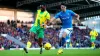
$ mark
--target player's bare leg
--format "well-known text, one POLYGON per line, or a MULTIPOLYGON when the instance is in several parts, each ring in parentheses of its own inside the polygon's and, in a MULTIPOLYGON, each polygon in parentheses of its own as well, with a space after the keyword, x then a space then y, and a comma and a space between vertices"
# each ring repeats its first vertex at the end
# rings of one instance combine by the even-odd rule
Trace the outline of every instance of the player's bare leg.
POLYGON ((41 38, 38 39, 38 44, 40 47, 40 53, 41 55, 43 51, 42 50, 42 43, 43 39, 41 38))

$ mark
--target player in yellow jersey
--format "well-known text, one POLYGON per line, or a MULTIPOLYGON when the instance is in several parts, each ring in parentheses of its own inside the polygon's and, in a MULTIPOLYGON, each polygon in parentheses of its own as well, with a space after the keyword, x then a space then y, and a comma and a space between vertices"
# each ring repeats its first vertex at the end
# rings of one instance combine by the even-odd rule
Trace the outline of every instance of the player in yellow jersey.
POLYGON ((27 48, 30 48, 32 43, 29 41, 27 43, 27 48))
POLYGON ((91 41, 91 46, 92 44, 91 48, 95 48, 95 43, 94 43, 96 39, 96 38, 98 35, 97 31, 94 30, 94 28, 90 31, 91 41))
MULTIPOLYGON (((31 34, 31 38, 32 38, 36 37, 35 36, 36 33, 38 37, 38 44, 40 47, 40 54, 42 54, 42 43, 44 36, 45 25, 48 25, 48 23, 50 19, 50 14, 47 12, 45 4, 41 4, 43 5, 40 5, 40 9, 37 10, 37 13, 34 25, 32 26, 30 30, 31 34)), ((30 39, 32 40, 34 39, 30 39)))

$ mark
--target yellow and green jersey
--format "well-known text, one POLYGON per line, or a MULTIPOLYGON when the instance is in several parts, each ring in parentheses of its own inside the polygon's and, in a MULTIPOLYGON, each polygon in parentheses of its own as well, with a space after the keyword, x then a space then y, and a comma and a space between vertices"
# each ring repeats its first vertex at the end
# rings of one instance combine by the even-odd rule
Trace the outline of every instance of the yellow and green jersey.
POLYGON ((98 35, 98 33, 94 30, 93 29, 90 33, 90 36, 93 37, 97 37, 98 35))
POLYGON ((40 25, 45 24, 46 24, 48 19, 49 21, 50 19, 50 15, 47 11, 41 12, 41 10, 37 10, 37 14, 36 19, 34 25, 35 26, 40 26, 40 28, 42 28, 44 27, 40 25))
POLYGON ((27 43, 27 48, 30 48, 32 43, 29 41, 27 43))

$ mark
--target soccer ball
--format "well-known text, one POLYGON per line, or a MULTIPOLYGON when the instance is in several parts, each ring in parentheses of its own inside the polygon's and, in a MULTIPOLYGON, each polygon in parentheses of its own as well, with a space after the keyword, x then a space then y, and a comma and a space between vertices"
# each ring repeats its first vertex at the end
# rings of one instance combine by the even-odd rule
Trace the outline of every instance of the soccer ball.
POLYGON ((50 43, 46 43, 44 46, 45 50, 50 50, 51 48, 51 44, 50 43))

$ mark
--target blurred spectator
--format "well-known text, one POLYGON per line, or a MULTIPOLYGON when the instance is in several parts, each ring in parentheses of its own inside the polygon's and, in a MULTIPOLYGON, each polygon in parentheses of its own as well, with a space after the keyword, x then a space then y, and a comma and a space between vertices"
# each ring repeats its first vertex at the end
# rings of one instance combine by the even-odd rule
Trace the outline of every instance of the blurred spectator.
POLYGON ((7 24, 10 25, 10 20, 7 20, 7 24))
POLYGON ((17 23, 20 23, 20 20, 17 20, 17 23))

